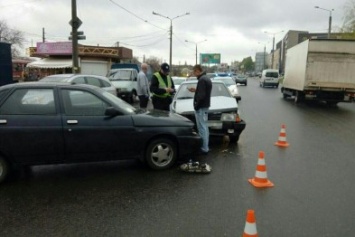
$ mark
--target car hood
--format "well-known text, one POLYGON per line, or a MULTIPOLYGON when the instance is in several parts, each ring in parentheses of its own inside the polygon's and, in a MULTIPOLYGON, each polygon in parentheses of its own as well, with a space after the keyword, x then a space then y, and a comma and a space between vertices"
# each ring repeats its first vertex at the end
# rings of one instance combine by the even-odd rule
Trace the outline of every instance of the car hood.
MULTIPOLYGON (((235 98, 222 96, 218 96, 216 97, 211 97, 211 105, 209 109, 209 111, 222 111, 220 112, 226 111, 237 110, 238 106, 238 105, 235 98)), ((180 100, 174 100, 172 106, 173 111, 179 114, 189 114, 194 113, 193 100, 194 99, 182 99, 180 100)))
POLYGON ((163 127, 167 127, 171 126, 180 127, 193 127, 194 123, 188 119, 178 114, 166 111, 158 110, 151 110, 144 113, 132 116, 133 121, 136 127, 137 126, 145 126, 158 127, 156 126, 163 127))

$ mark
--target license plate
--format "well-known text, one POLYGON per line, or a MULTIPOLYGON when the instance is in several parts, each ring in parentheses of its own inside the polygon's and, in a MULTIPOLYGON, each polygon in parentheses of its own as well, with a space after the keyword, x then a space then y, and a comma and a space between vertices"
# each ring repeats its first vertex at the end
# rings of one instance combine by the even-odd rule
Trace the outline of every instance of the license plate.
POLYGON ((230 133, 234 133, 234 129, 228 129, 228 131, 226 132, 230 133))

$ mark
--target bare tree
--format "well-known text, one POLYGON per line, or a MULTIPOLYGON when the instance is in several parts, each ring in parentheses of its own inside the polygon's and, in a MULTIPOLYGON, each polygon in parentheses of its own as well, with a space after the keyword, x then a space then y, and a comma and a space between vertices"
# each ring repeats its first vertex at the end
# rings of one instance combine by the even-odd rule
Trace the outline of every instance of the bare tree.
POLYGON ((146 63, 150 65, 152 67, 152 71, 155 72, 160 70, 160 62, 158 58, 156 57, 151 56, 151 58, 150 56, 147 60, 146 58, 146 63))
POLYGON ((355 33, 355 0, 348 0, 344 6, 344 11, 343 24, 342 31, 348 33, 355 33))
POLYGON ((22 32, 14 29, 10 29, 5 21, 1 20, 0 21, 0 41, 10 43, 13 45, 11 46, 12 52, 12 56, 15 57, 20 56, 20 50, 23 46, 25 40, 22 32))

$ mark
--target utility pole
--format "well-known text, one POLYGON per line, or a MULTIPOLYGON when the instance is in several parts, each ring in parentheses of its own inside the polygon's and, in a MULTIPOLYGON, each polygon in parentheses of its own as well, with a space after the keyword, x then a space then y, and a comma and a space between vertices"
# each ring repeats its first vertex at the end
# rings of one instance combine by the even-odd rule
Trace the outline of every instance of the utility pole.
POLYGON ((72 5, 72 18, 70 22, 69 23, 72 27, 71 37, 70 37, 72 41, 72 61, 73 59, 72 72, 75 73, 79 73, 80 71, 78 60, 78 29, 82 23, 80 19, 77 17, 76 0, 73 0, 71 1, 72 5))
POLYGON ((172 21, 177 18, 187 15, 191 14, 188 12, 187 12, 184 14, 176 16, 172 18, 169 17, 153 11, 152 14, 155 15, 165 18, 169 19, 170 21, 169 39, 170 43, 169 62, 170 67, 172 67, 172 38, 173 30, 172 21))
POLYGON ((42 42, 45 42, 45 29, 43 26, 42 31, 42 42))

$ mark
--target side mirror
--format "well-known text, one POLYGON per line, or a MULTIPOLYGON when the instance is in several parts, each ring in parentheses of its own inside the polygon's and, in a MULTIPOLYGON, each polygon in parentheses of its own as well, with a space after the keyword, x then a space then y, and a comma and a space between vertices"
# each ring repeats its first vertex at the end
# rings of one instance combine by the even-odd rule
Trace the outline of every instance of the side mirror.
POLYGON ((112 107, 110 107, 106 109, 105 112, 105 116, 114 117, 122 114, 121 113, 121 112, 116 109, 112 107))

